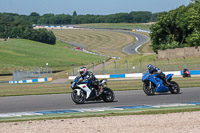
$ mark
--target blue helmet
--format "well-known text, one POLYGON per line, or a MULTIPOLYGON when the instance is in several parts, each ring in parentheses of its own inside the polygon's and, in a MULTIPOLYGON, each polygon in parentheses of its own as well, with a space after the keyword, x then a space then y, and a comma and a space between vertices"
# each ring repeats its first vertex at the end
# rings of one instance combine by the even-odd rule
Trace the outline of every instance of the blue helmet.
POLYGON ((150 72, 154 71, 152 70, 154 69, 152 64, 149 64, 147 67, 147 68, 149 71, 150 72))

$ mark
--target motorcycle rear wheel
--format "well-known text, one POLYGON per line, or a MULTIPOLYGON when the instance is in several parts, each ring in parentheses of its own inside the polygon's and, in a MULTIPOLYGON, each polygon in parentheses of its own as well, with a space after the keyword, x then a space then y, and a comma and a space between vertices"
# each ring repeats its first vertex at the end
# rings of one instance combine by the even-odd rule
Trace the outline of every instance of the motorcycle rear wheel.
POLYGON ((180 88, 178 84, 174 81, 171 81, 170 84, 170 91, 172 94, 176 94, 180 93, 180 88))
POLYGON ((79 97, 77 94, 77 90, 73 90, 71 94, 71 97, 73 101, 77 104, 81 104, 85 103, 86 97, 86 95, 82 92, 81 92, 79 97))
POLYGON ((155 94, 155 88, 152 84, 152 87, 150 89, 149 86, 147 84, 143 84, 143 90, 146 95, 151 96, 155 94))
POLYGON ((113 102, 115 98, 115 95, 113 91, 109 88, 104 88, 102 93, 103 93, 101 96, 104 102, 113 102))

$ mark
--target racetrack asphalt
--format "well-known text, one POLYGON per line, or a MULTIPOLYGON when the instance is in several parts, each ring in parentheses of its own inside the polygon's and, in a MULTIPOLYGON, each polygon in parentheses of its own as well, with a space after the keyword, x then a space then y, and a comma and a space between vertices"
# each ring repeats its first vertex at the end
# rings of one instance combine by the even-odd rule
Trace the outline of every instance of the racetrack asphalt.
POLYGON ((131 54, 135 54, 140 52, 137 51, 139 47, 147 43, 150 39, 149 37, 143 34, 138 33, 134 32, 120 31, 120 32, 129 34, 135 36, 137 40, 136 42, 129 45, 123 48, 123 52, 124 52, 130 55, 131 54))
POLYGON ((161 94, 157 94, 153 96, 146 96, 143 91, 144 90, 128 91, 115 91, 115 101, 110 103, 106 103, 102 101, 90 101, 80 105, 75 104, 71 99, 71 95, 70 93, 66 94, 62 94, 40 95, 20 96, 4 97, 0 97, 0 113, 10 113, 19 112, 40 111, 56 110, 71 109, 86 109, 90 108, 111 107, 129 106, 150 105, 159 105, 164 104, 181 103, 196 102, 200 102, 200 87, 196 87, 194 88, 181 88, 181 93, 179 94, 173 94, 167 93, 161 94))
POLYGON ((9 83, 9 81, 0 81, 0 83, 9 83))

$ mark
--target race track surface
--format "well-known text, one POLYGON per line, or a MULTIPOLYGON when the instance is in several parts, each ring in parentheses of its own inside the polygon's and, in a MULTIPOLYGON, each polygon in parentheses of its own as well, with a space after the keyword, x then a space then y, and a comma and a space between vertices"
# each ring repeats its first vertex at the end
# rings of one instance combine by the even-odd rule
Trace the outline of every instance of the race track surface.
POLYGON ((200 87, 195 87, 197 88, 181 88, 181 93, 179 94, 173 94, 167 93, 161 94, 157 94, 153 96, 146 96, 142 90, 130 91, 115 91, 115 101, 111 103, 105 103, 101 101, 95 102, 88 102, 84 104, 80 105, 75 104, 71 99, 71 94, 62 94, 42 95, 20 96, 4 97, 0 97, 0 113, 8 113, 19 112, 40 111, 52 110, 71 109, 83 109, 88 108, 109 107, 128 106, 149 105, 158 105, 162 104, 181 103, 196 102, 200 102, 200 87))
POLYGON ((119 32, 126 33, 127 33, 136 37, 137 41, 134 43, 127 46, 123 48, 123 52, 124 52, 130 55, 131 54, 135 54, 140 52, 137 51, 139 47, 146 43, 150 40, 149 37, 143 34, 138 33, 134 32, 121 31, 119 32))

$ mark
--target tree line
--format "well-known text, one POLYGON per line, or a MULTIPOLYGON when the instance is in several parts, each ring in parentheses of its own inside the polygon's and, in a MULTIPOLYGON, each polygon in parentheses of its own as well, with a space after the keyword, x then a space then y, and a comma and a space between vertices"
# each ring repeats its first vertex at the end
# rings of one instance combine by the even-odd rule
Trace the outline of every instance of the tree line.
POLYGON ((33 29, 33 25, 65 25, 70 24, 101 23, 144 23, 149 22, 156 21, 157 17, 160 13, 153 13, 146 11, 139 11, 137 12, 133 11, 129 13, 119 13, 108 15, 89 15, 91 14, 83 15, 77 15, 77 11, 73 11, 73 15, 65 14, 47 14, 41 15, 37 12, 33 12, 29 15, 20 15, 16 13, 0 13, 0 38, 5 38, 9 37, 14 38, 23 38, 37 41, 51 44, 55 44, 56 38, 52 31, 48 31, 45 29, 33 29))
POLYGON ((151 36, 153 50, 156 52, 159 50, 163 50, 168 49, 186 47, 200 46, 200 0, 191 0, 190 4, 187 6, 181 6, 176 9, 172 10, 168 12, 163 12, 157 19, 157 20, 156 24, 152 25, 150 28, 151 32, 150 36, 151 36))
POLYGON ((39 13, 35 12, 33 12, 29 15, 21 15, 14 13, 0 13, 0 17, 6 17, 9 21, 18 20, 24 20, 32 24, 43 25, 56 25, 73 24, 100 23, 123 23, 121 22, 128 23, 138 23, 155 22, 157 18, 157 16, 161 13, 153 13, 146 11, 133 11, 129 13, 119 13, 107 15, 89 15, 91 14, 83 15, 77 15, 77 12, 75 11, 74 10, 73 15, 65 14, 52 14, 52 13, 41 15, 39 13))
POLYGON ((2 18, 1 20, 0 18, 0 38, 22 38, 37 41, 50 44, 55 44, 56 40, 56 38, 52 31, 48 31, 45 29, 39 29, 37 30, 33 29, 32 25, 28 22, 21 20, 8 21, 6 18, 2 18))
POLYGON ((22 38, 37 41, 50 44, 55 44, 56 40, 56 38, 52 31, 48 31, 45 29, 39 29, 37 30, 33 29, 32 25, 31 23, 27 21, 22 19, 23 20, 18 19, 10 20, 8 18, 4 17, 0 17, 0 38, 22 38))
POLYGON ((20 15, 11 13, 0 13, 0 38, 22 38, 37 41, 54 45, 56 41, 56 38, 52 31, 49 31, 45 29, 37 29, 39 30, 33 29, 32 22, 31 23, 28 19, 27 21, 27 16, 24 15, 23 14, 21 18, 20 15))

